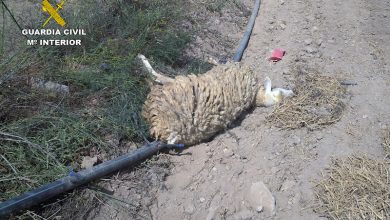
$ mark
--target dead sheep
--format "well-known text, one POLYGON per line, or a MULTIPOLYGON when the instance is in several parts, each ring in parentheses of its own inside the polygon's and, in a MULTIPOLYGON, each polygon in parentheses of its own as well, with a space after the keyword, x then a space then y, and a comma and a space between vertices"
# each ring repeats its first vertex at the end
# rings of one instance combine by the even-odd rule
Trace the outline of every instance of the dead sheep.
POLYGON ((264 86, 260 85, 252 68, 235 63, 217 66, 204 74, 196 75, 178 76, 174 79, 162 75, 153 70, 147 59, 142 55, 137 56, 143 63, 148 72, 154 75, 159 85, 153 85, 143 106, 142 115, 150 125, 150 134, 159 140, 172 144, 180 143, 189 146, 208 140, 219 132, 224 130, 244 112, 250 108, 256 106, 261 106, 266 107, 271 106, 281 101, 286 97, 292 96, 293 92, 290 90, 278 88, 271 89, 271 81, 267 76, 264 82, 264 86))

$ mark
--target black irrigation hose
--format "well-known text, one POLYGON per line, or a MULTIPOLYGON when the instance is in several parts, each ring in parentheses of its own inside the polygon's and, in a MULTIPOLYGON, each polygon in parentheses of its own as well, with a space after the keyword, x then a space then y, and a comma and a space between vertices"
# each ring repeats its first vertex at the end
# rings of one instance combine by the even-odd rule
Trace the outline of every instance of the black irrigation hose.
MULTIPOLYGON (((137 163, 166 148, 181 148, 185 146, 181 145, 174 145, 162 144, 159 142, 153 142, 142 147, 134 152, 129 153, 109 161, 103 163, 88 169, 82 170, 76 173, 72 172, 67 176, 51 183, 42 186, 36 189, 23 194, 22 195, 4 202, 0 203, 0 217, 2 218, 10 215, 14 213, 41 203, 62 193, 66 192, 91 181, 105 176, 115 171, 129 167, 137 163)), ((248 44, 260 6, 260 0, 256 0, 254 8, 245 33, 234 56, 233 60, 238 63, 241 59, 244 51, 248 44)), ((6 5, 4 4, 3 0, 0 0, 2 4, 11 15, 13 19, 20 29, 21 29, 6 5)))
POLYGON ((33 206, 51 198, 94 180, 105 176, 117 170, 123 169, 134 165, 166 148, 183 147, 183 145, 172 145, 162 144, 159 142, 153 142, 142 147, 134 152, 129 153, 109 161, 104 162, 96 166, 80 171, 76 173, 72 172, 67 176, 51 183, 42 186, 34 190, 27 192, 22 195, 4 202, 0 203, 0 220, 11 214, 33 206))
POLYGON ((261 2, 260 0, 256 0, 255 5, 252 11, 252 14, 249 21, 245 32, 242 39, 241 40, 238 48, 233 58, 234 62, 240 62, 244 52, 247 46, 253 29, 258 12, 260 8, 260 4, 261 2))

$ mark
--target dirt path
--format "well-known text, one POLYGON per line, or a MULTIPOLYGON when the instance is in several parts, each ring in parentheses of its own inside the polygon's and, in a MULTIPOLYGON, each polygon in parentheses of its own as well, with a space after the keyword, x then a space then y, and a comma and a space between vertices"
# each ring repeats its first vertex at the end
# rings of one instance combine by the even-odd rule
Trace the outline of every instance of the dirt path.
POLYGON ((244 119, 241 124, 217 136, 213 141, 188 148, 180 156, 172 156, 175 167, 163 187, 159 191, 156 203, 151 206, 153 219, 322 219, 312 211, 313 199, 312 182, 329 163, 332 156, 338 157, 357 152, 363 152, 379 157, 383 154, 380 144, 380 139, 383 129, 390 125, 390 100, 387 95, 390 81, 389 67, 390 55, 390 1, 368 0, 325 1, 321 0, 305 1, 264 0, 262 4, 250 44, 242 62, 253 66, 261 76, 269 75, 275 84, 283 86, 291 79, 291 70, 298 65, 304 68, 312 68, 323 74, 338 76, 357 82, 358 85, 348 87, 351 96, 341 121, 320 130, 312 131, 301 129, 290 131, 280 130, 265 123, 265 117, 272 109, 257 108, 244 119), (249 195, 252 183, 263 181, 275 197, 276 203, 275 215, 271 217, 266 211, 257 212, 251 208, 250 197, 256 195, 249 195), (271 49, 280 47, 287 51, 285 58, 280 62, 270 65, 266 59, 271 49))

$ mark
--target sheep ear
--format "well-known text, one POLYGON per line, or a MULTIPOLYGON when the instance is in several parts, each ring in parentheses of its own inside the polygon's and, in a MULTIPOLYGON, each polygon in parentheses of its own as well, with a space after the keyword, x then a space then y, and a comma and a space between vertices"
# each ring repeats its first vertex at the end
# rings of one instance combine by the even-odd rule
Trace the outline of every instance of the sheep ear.
POLYGON ((267 93, 271 92, 271 85, 272 87, 271 83, 271 79, 267 76, 264 81, 264 86, 266 94, 267 93))

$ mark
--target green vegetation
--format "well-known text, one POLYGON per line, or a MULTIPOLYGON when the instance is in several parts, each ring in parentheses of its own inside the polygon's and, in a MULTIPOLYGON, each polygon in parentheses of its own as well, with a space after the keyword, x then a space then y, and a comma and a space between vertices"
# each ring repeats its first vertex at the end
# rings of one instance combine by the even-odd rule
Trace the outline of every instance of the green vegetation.
MULTIPOLYGON (((140 115, 141 107, 149 89, 135 57, 138 53, 144 54, 159 66, 179 67, 183 65, 181 59, 182 51, 191 40, 191 33, 184 33, 176 22, 181 16, 177 1, 169 0, 131 1, 122 0, 100 1, 84 0, 86 1, 69 1, 60 12, 67 21, 69 28, 81 28, 86 30, 87 35, 82 37, 82 47, 61 46, 53 47, 25 46, 26 41, 6 11, 2 10, 0 50, 0 202, 8 199, 38 186, 66 175, 69 171, 68 165, 78 170, 82 156, 102 154, 108 157, 115 156, 118 148, 128 142, 140 142, 147 134, 147 126, 140 115), (67 95, 31 88, 31 77, 50 81, 69 86, 71 94, 67 95)), ((37 13, 28 18, 20 16, 15 16, 22 27, 39 28, 46 18, 42 14, 39 7, 31 6, 37 13)), ((189 65, 189 69, 204 69, 205 64, 198 62, 189 65)), ((17 13, 12 1, 4 1, 13 13, 17 13)), ((57 29, 58 25, 53 21, 45 28, 57 29)), ((64 39, 64 36, 50 36, 51 39, 64 39)))

